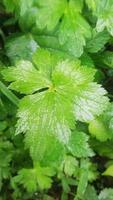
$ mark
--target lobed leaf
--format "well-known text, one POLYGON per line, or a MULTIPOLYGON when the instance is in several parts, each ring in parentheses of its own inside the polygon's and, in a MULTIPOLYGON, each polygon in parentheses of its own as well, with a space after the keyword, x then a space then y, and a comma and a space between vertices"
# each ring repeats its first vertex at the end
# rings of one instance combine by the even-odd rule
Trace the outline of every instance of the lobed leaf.
POLYGON ((104 96, 106 95, 106 91, 99 85, 92 82, 94 78, 95 69, 87 67, 81 66, 79 60, 71 60, 54 54, 46 50, 39 49, 35 54, 33 58, 36 68, 28 61, 22 61, 15 67, 10 67, 6 70, 7 69, 3 70, 3 73, 5 80, 10 81, 10 88, 25 94, 27 95, 20 102, 18 113, 18 120, 16 133, 26 133, 26 141, 27 145, 30 149, 31 156, 36 160, 41 160, 43 163, 43 158, 45 154, 45 161, 48 157, 48 163, 53 161, 58 155, 58 160, 60 160, 60 156, 58 152, 58 148, 62 149, 61 150, 61 155, 63 155, 64 148, 69 149, 72 154, 77 157, 85 157, 93 155, 91 150, 88 145, 88 137, 83 133, 77 133, 76 131, 74 135, 71 131, 75 129, 75 120, 84 121, 89 123, 93 119, 97 116, 101 114, 106 108, 108 104, 108 98, 104 96), (52 156, 52 152, 53 148, 55 151, 55 156, 52 156), (54 148, 51 146, 50 141, 53 143, 54 148), (50 144, 50 152, 48 148, 50 144))

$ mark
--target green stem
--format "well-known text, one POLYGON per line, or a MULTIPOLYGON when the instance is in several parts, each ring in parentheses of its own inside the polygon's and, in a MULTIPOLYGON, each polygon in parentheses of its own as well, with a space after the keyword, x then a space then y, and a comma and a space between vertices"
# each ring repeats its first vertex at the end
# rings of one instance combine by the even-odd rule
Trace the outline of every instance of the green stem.
POLYGON ((5 42, 5 36, 1 28, 0 30, 0 34, 2 38, 3 42, 5 42))
POLYGON ((13 102, 11 103, 14 103, 18 108, 19 100, 16 96, 16 95, 13 94, 0 80, 0 89, 3 94, 11 101, 13 102))

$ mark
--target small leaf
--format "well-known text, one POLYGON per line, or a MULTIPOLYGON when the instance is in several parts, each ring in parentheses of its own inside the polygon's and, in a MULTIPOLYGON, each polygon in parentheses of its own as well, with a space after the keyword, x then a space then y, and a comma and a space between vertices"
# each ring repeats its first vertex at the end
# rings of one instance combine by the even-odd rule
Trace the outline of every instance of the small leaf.
POLYGON ((87 163, 88 165, 87 160, 81 160, 80 173, 78 185, 77 190, 77 195, 76 195, 78 199, 81 198, 79 199, 83 199, 84 195, 88 182, 88 167, 87 163))
POLYGON ((82 65, 85 66, 89 67, 90 69, 90 67, 95 68, 94 62, 92 58, 91 59, 90 55, 85 52, 84 52, 80 58, 81 62, 82 65))
POLYGON ((94 120, 90 122, 89 127, 89 132, 99 140, 104 142, 105 141, 109 139, 112 139, 113 137, 113 104, 111 103, 110 102, 107 108, 104 113, 103 113, 98 117, 94 120))
POLYGON ((96 28, 98 32, 102 32, 106 27, 108 31, 112 36, 113 34, 113 26, 112 22, 113 18, 113 4, 112 0, 107 1, 105 0, 101 1, 99 0, 93 2, 92 4, 92 0, 90 5, 90 2, 87 0, 85 1, 88 2, 89 6, 93 11, 94 15, 97 17, 97 21, 96 28))
POLYGON ((89 185, 88 185, 84 195, 84 200, 99 200, 97 195, 96 192, 95 188, 93 186, 89 185))
POLYGON ((113 68, 113 52, 109 51, 105 51, 105 53, 104 51, 100 57, 100 60, 104 65, 108 67, 113 68))
POLYGON ((79 11, 80 10, 76 11, 76 2, 75 2, 72 0, 69 3, 69 4, 65 11, 64 16, 59 28, 58 35, 60 44, 63 45, 65 44, 67 50, 67 46, 69 48, 69 52, 76 57, 80 57, 81 56, 83 52, 83 48, 85 45, 86 44, 85 39, 86 38, 91 36, 90 27, 90 26, 87 22, 81 15, 79 12, 79 11))
POLYGON ((100 32, 99 33, 94 30, 93 33, 92 38, 89 40, 88 41, 86 45, 86 47, 87 51, 91 53, 95 53, 99 51, 103 48, 104 48, 105 44, 109 41, 110 37, 108 33, 106 31, 100 32))
POLYGON ((104 123, 102 122, 100 121, 102 120, 96 119, 92 121, 91 121, 89 125, 89 131, 91 135, 97 137, 95 138, 99 140, 99 141, 103 142, 111 138, 111 136, 108 132, 108 130, 104 123))
POLYGON ((113 198, 113 189, 111 188, 106 188, 102 190, 99 195, 99 200, 112 200, 113 198))
POLYGON ((66 156, 64 162, 64 171, 66 175, 70 176, 74 175, 74 174, 78 169, 78 162, 74 157, 70 156, 66 156))
POLYGON ((17 61, 24 60, 31 60, 33 54, 36 50, 38 47, 38 46, 37 42, 33 39, 32 35, 20 35, 22 36, 17 36, 9 37, 6 42, 5 45, 6 53, 9 58, 13 64, 17 61))
POLYGON ((105 171, 103 174, 105 176, 113 176, 113 165, 110 165, 105 171))
POLYGON ((73 132, 71 136, 69 141, 68 148, 73 155, 79 158, 81 157, 85 157, 92 156, 94 155, 92 150, 90 148, 88 144, 88 137, 85 133, 81 132, 80 132, 74 131, 76 132, 73 132))
POLYGON ((38 186, 41 190, 50 188, 52 183, 52 179, 51 178, 54 174, 53 170, 51 168, 47 167, 42 167, 39 165, 38 165, 33 168, 29 169, 24 169, 24 168, 19 171, 17 176, 13 177, 12 182, 12 186, 14 189, 16 185, 23 185, 24 188, 29 192, 35 192, 38 188, 38 186))

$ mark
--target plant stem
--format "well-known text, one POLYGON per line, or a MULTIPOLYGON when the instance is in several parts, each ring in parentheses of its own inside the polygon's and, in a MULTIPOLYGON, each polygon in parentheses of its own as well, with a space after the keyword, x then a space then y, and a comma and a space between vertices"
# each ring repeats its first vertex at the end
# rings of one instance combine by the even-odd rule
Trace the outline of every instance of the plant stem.
POLYGON ((1 28, 0 30, 0 34, 2 38, 3 42, 5 42, 5 36, 1 28))
POLYGON ((17 96, 13 94, 0 80, 0 89, 3 94, 14 104, 18 107, 19 101, 20 100, 16 97, 17 96))

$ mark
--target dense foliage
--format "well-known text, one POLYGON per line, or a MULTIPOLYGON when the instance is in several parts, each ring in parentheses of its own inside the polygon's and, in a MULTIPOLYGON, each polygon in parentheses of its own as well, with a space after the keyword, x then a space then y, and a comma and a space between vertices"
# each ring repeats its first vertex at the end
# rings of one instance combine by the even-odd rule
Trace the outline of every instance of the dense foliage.
POLYGON ((113 0, 13 0, 0 0, 0 192, 0 200, 69 200, 113 200, 113 0))

